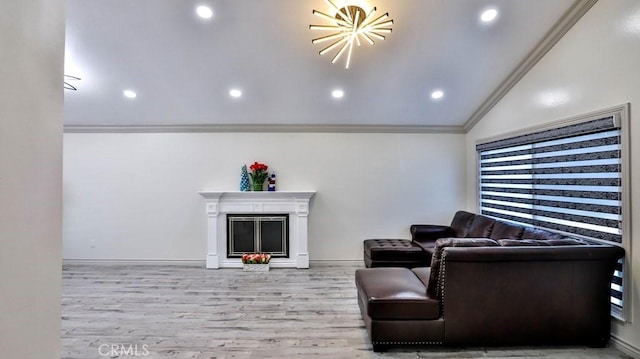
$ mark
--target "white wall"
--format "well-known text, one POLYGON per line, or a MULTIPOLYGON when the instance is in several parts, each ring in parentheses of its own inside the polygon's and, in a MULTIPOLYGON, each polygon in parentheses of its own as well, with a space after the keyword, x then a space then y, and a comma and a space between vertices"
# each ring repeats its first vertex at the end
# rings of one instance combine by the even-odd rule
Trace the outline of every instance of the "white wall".
POLYGON ((62 142, 63 96, 64 1, 36 0, 0 0, 0 357, 29 359, 60 358, 61 245, 62 203, 62 142))
MULTIPOLYGON (((640 4, 637 0, 600 0, 540 62, 467 134, 467 172, 472 175, 476 170, 475 144, 478 139, 494 136, 504 133, 631 102, 631 183, 640 183, 640 141, 640 129, 634 115, 636 107, 640 105, 640 4)), ((633 301, 627 304, 636 314, 631 323, 613 322, 613 335, 632 347, 627 348, 639 355, 640 341, 640 295, 639 291, 640 283, 640 243, 634 243, 631 251, 626 253, 632 257, 632 286, 624 289, 632 292, 633 301)), ((477 194, 475 176, 469 175, 467 182, 467 208, 475 211, 477 194)), ((631 217, 624 219, 631 221, 632 228, 640 228, 640 210, 632 210, 631 217)), ((632 189, 632 206, 640 204, 640 190, 632 189)))
POLYGON ((455 134, 261 133, 189 133, 79 134, 69 133, 64 135, 64 259, 79 259, 204 260, 206 252, 206 219, 203 200, 196 192, 204 190, 238 190, 241 165, 258 161, 268 164, 277 174, 279 190, 317 190, 311 204, 309 253, 311 260, 362 260, 362 240, 371 237, 409 237, 409 225, 416 222, 449 223, 454 212, 465 204, 464 135, 455 134))

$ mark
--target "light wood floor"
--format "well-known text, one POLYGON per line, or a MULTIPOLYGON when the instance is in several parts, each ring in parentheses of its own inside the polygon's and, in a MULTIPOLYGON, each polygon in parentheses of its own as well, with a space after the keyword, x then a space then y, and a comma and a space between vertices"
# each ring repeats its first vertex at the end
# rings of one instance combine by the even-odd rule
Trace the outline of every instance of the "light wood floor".
POLYGON ((578 347, 544 348, 458 348, 424 347, 392 348, 385 354, 373 353, 358 309, 354 279, 355 266, 317 266, 308 270, 274 269, 267 273, 247 272, 236 269, 206 270, 203 266, 175 265, 168 266, 107 264, 87 265, 72 264, 63 266, 62 358, 84 359, 117 357, 178 358, 378 358, 609 358, 630 358, 613 348, 597 349, 578 347))

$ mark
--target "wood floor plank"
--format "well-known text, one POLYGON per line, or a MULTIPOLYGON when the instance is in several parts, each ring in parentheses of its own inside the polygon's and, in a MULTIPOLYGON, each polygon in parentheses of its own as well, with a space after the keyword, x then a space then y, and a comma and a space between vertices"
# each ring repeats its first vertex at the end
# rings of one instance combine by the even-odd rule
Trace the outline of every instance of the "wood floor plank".
POLYGON ((190 359, 235 358, 547 358, 621 359, 629 357, 612 348, 597 349, 580 347, 522 348, 470 348, 412 347, 392 348, 385 354, 373 353, 357 304, 354 280, 355 266, 312 266, 309 270, 275 269, 265 273, 244 271, 237 269, 206 270, 203 266, 187 265, 139 265, 105 264, 88 265, 72 264, 63 266, 62 335, 63 350, 62 358, 75 359, 140 357, 190 359))

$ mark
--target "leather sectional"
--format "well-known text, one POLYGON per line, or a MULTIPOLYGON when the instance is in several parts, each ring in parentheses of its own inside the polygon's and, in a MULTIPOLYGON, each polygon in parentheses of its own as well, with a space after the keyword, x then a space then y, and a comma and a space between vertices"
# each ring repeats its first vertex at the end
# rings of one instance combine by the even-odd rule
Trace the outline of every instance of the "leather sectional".
POLYGON ((525 227, 500 221, 481 215, 458 211, 449 226, 411 225, 412 240, 386 239, 366 239, 364 259, 367 267, 356 271, 358 302, 374 351, 381 351, 392 345, 450 345, 455 346, 490 345, 577 344, 604 347, 610 336, 610 285, 615 264, 624 254, 623 248, 569 237, 532 227, 525 227))

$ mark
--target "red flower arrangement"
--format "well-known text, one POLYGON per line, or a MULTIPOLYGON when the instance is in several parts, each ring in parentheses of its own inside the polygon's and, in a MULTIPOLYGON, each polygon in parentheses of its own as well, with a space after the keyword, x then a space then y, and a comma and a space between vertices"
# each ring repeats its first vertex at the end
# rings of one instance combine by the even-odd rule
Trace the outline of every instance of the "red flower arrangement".
POLYGON ((250 174, 254 188, 254 190, 262 190, 262 186, 269 175, 267 171, 268 171, 268 166, 262 163, 254 162, 250 167, 250 174))
POLYGON ((245 264, 268 264, 271 258, 271 254, 259 253, 250 253, 252 254, 245 253, 242 257, 242 263, 245 264))

